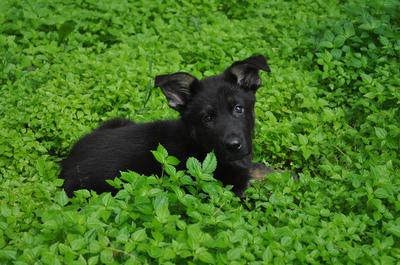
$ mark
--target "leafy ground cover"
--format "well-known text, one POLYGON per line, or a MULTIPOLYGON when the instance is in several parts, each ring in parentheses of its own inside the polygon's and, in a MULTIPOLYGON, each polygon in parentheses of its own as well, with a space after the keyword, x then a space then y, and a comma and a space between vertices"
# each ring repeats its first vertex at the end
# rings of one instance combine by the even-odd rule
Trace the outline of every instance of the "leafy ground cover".
POLYGON ((400 109, 400 5, 398 1, 275 1, 130 1, 6 1, 0 3, 0 264, 261 264, 321 264, 397 264, 400 259, 400 109), (267 180, 255 183, 247 192, 247 199, 242 202, 211 178, 216 161, 211 154, 205 161, 187 160, 187 172, 175 171, 174 162, 161 147, 156 153, 165 170, 166 178, 140 176, 134 173, 125 173, 114 184, 125 188, 115 197, 81 191, 70 201, 60 187, 58 163, 78 138, 108 118, 118 116, 128 117, 140 122, 177 116, 167 106, 160 92, 151 88, 155 74, 184 70, 201 77, 219 72, 233 61, 253 54, 264 54, 269 58, 272 74, 262 76, 265 86, 258 91, 255 158, 272 166, 296 171, 301 178, 296 182, 286 173, 272 175, 267 180))

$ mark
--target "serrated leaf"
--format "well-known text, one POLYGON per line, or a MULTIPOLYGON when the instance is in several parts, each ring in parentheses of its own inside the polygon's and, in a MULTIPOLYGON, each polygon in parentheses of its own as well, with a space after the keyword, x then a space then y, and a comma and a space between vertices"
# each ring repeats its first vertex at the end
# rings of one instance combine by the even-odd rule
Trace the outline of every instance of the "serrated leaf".
POLYGON ((387 39, 387 38, 383 36, 379 36, 379 39, 382 45, 387 46, 390 44, 389 39, 387 39))
POLYGON ((90 197, 91 196, 89 191, 85 189, 81 190, 78 190, 74 192, 75 196, 78 198, 80 198, 85 199, 90 197))
POLYGON ((132 183, 140 177, 141 176, 137 173, 135 172, 121 172, 121 177, 119 178, 125 181, 125 182, 132 183))
POLYGON ((342 50, 338 49, 332 49, 331 52, 332 57, 337 60, 338 59, 340 59, 342 55, 342 50))
POLYGON ((292 238, 289 236, 285 236, 281 238, 280 242, 282 246, 287 247, 292 243, 292 238))
POLYGON ((307 145, 308 141, 308 138, 305 136, 301 134, 298 134, 298 137, 299 143, 302 147, 303 146, 307 145))
POLYGON ((352 22, 348 22, 344 24, 344 28, 345 34, 347 38, 352 37, 354 34, 355 36, 355 30, 352 22))
POLYGON ((230 260, 236 260, 240 258, 243 251, 242 248, 237 247, 239 248, 234 248, 229 250, 227 253, 227 258, 230 260))
POLYGON ((168 164, 175 166, 177 166, 180 162, 176 157, 172 156, 168 156, 167 161, 168 164))
POLYGON ((189 172, 192 176, 199 177, 201 175, 202 167, 200 163, 196 158, 191 157, 187 159, 186 166, 189 172))
POLYGON ((134 232, 131 236, 132 240, 139 242, 144 240, 147 239, 146 229, 144 228, 142 229, 140 229, 134 232))
POLYGON ((361 61, 358 59, 353 57, 352 59, 351 57, 350 64, 350 65, 356 68, 360 68, 362 65, 361 61))
POLYGON ((159 218, 160 222, 166 222, 170 214, 168 207, 168 197, 164 194, 158 194, 154 200, 153 204, 155 212, 155 215, 159 218))
POLYGON ((174 167, 170 165, 165 165, 165 171, 171 178, 175 180, 176 171, 175 167, 174 167))
POLYGON ((204 173, 211 174, 214 172, 217 166, 217 160, 215 155, 214 152, 210 152, 212 153, 208 153, 202 164, 202 168, 204 173))
POLYGON ((161 164, 164 164, 165 162, 165 157, 161 154, 159 152, 155 151, 152 150, 151 152, 156 160, 161 164))
POLYGON ((377 127, 373 128, 375 129, 375 133, 378 138, 381 139, 385 139, 387 135, 387 133, 385 129, 383 128, 377 127))
POLYGON ((203 182, 201 186, 203 190, 204 191, 209 194, 212 195, 216 195, 217 193, 217 188, 216 186, 217 184, 210 182, 203 182))
POLYGON ((330 42, 333 41, 335 36, 332 31, 328 30, 324 32, 324 39, 330 42))
POLYGON ((376 197, 381 199, 382 198, 387 198, 391 197, 391 195, 386 189, 382 188, 377 188, 374 192, 374 193, 376 197))
POLYGON ((90 253, 99 253, 101 251, 102 247, 98 241, 96 240, 92 240, 89 242, 89 246, 88 249, 90 253))
POLYGON ((273 254, 271 250, 271 247, 269 246, 264 250, 263 255, 263 260, 268 263, 271 262, 272 262, 273 258, 273 254))
POLYGON ((365 80, 367 83, 371 83, 372 81, 372 77, 364 73, 361 73, 360 75, 364 81, 365 80))
POLYGON ((76 239, 71 242, 71 249, 75 251, 81 250, 83 247, 87 245, 87 243, 85 239, 83 238, 78 238, 80 239, 76 239))
POLYGON ((198 225, 196 224, 192 225, 188 225, 187 228, 188 239, 187 240, 189 247, 191 247, 193 249, 198 249, 199 243, 200 243, 199 240, 201 237, 202 232, 198 225))
POLYGON ((346 36, 342 35, 337 35, 335 38, 333 45, 337 48, 338 48, 342 47, 346 40, 346 36))
POLYGON ((112 197, 111 193, 105 193, 102 195, 102 199, 101 200, 103 205, 107 207, 108 206, 110 205, 112 198, 112 197))
POLYGON ((163 157, 166 158, 168 155, 168 153, 166 149, 160 144, 159 144, 157 148, 157 152, 163 157))

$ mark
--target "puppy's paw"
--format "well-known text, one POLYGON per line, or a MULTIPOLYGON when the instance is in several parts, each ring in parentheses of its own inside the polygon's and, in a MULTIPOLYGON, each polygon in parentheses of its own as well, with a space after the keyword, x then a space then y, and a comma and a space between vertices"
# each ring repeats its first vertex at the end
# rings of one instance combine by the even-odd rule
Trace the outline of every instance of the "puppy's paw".
POLYGON ((273 169, 268 167, 261 163, 253 163, 249 171, 250 173, 251 179, 256 179, 261 180, 265 178, 265 176, 274 172, 277 172, 273 169))

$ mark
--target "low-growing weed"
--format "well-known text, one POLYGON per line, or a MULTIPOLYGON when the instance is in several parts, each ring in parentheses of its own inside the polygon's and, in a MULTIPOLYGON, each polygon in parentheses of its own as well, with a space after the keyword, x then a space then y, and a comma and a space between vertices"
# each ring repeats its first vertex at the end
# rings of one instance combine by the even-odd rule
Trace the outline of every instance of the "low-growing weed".
POLYGON ((5 1, 0 4, 0 263, 5 264, 337 264, 396 264, 400 258, 400 42, 399 23, 400 5, 398 1, 261 1, 215 1, 200 3, 176 1, 5 1), (108 118, 120 116, 139 122, 176 117, 164 102, 162 94, 151 86, 155 75, 179 71, 191 72, 199 78, 220 72, 229 62, 245 58, 253 54, 262 54, 268 57, 272 73, 262 77, 264 86, 257 91, 255 147, 255 160, 298 173, 299 181, 293 180, 289 173, 274 173, 263 181, 254 181, 242 201, 213 179, 212 174, 217 162, 212 153, 203 161, 185 160, 187 171, 179 171, 175 167, 179 162, 160 146, 153 154, 163 167, 163 176, 143 176, 133 172, 125 172, 111 183, 122 190, 114 197, 107 193, 99 195, 86 190, 78 191, 71 200, 62 192, 58 163, 77 139, 108 118))

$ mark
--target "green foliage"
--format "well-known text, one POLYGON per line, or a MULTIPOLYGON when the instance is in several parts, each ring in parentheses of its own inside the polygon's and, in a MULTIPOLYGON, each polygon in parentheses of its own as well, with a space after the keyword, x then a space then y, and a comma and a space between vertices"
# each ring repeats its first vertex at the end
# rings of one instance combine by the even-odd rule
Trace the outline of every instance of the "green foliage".
POLYGON ((396 264, 400 258, 400 109, 400 42, 399 23, 400 5, 398 1, 277 1, 213 1, 194 3, 174 1, 34 1, 4 0, 0 5, 0 264, 266 264, 332 263, 337 264, 396 264), (77 139, 108 118, 118 116, 128 117, 138 122, 175 117, 159 91, 152 89, 154 75, 178 71, 191 72, 199 78, 220 72, 234 60, 242 59, 253 54, 265 54, 268 58, 273 73, 261 76, 265 84, 257 93, 256 114, 255 159, 271 165, 296 171, 301 178, 296 182, 287 173, 275 173, 263 181, 254 182, 243 202, 211 177, 218 161, 212 153, 203 162, 192 159, 180 162, 160 146, 152 153, 163 168, 163 176, 142 176, 133 172, 125 172, 110 184, 123 189, 114 197, 107 193, 98 195, 86 190, 77 191, 75 198, 69 199, 61 189, 58 163, 77 139), (187 171, 178 171, 175 166, 186 161, 187 171))

